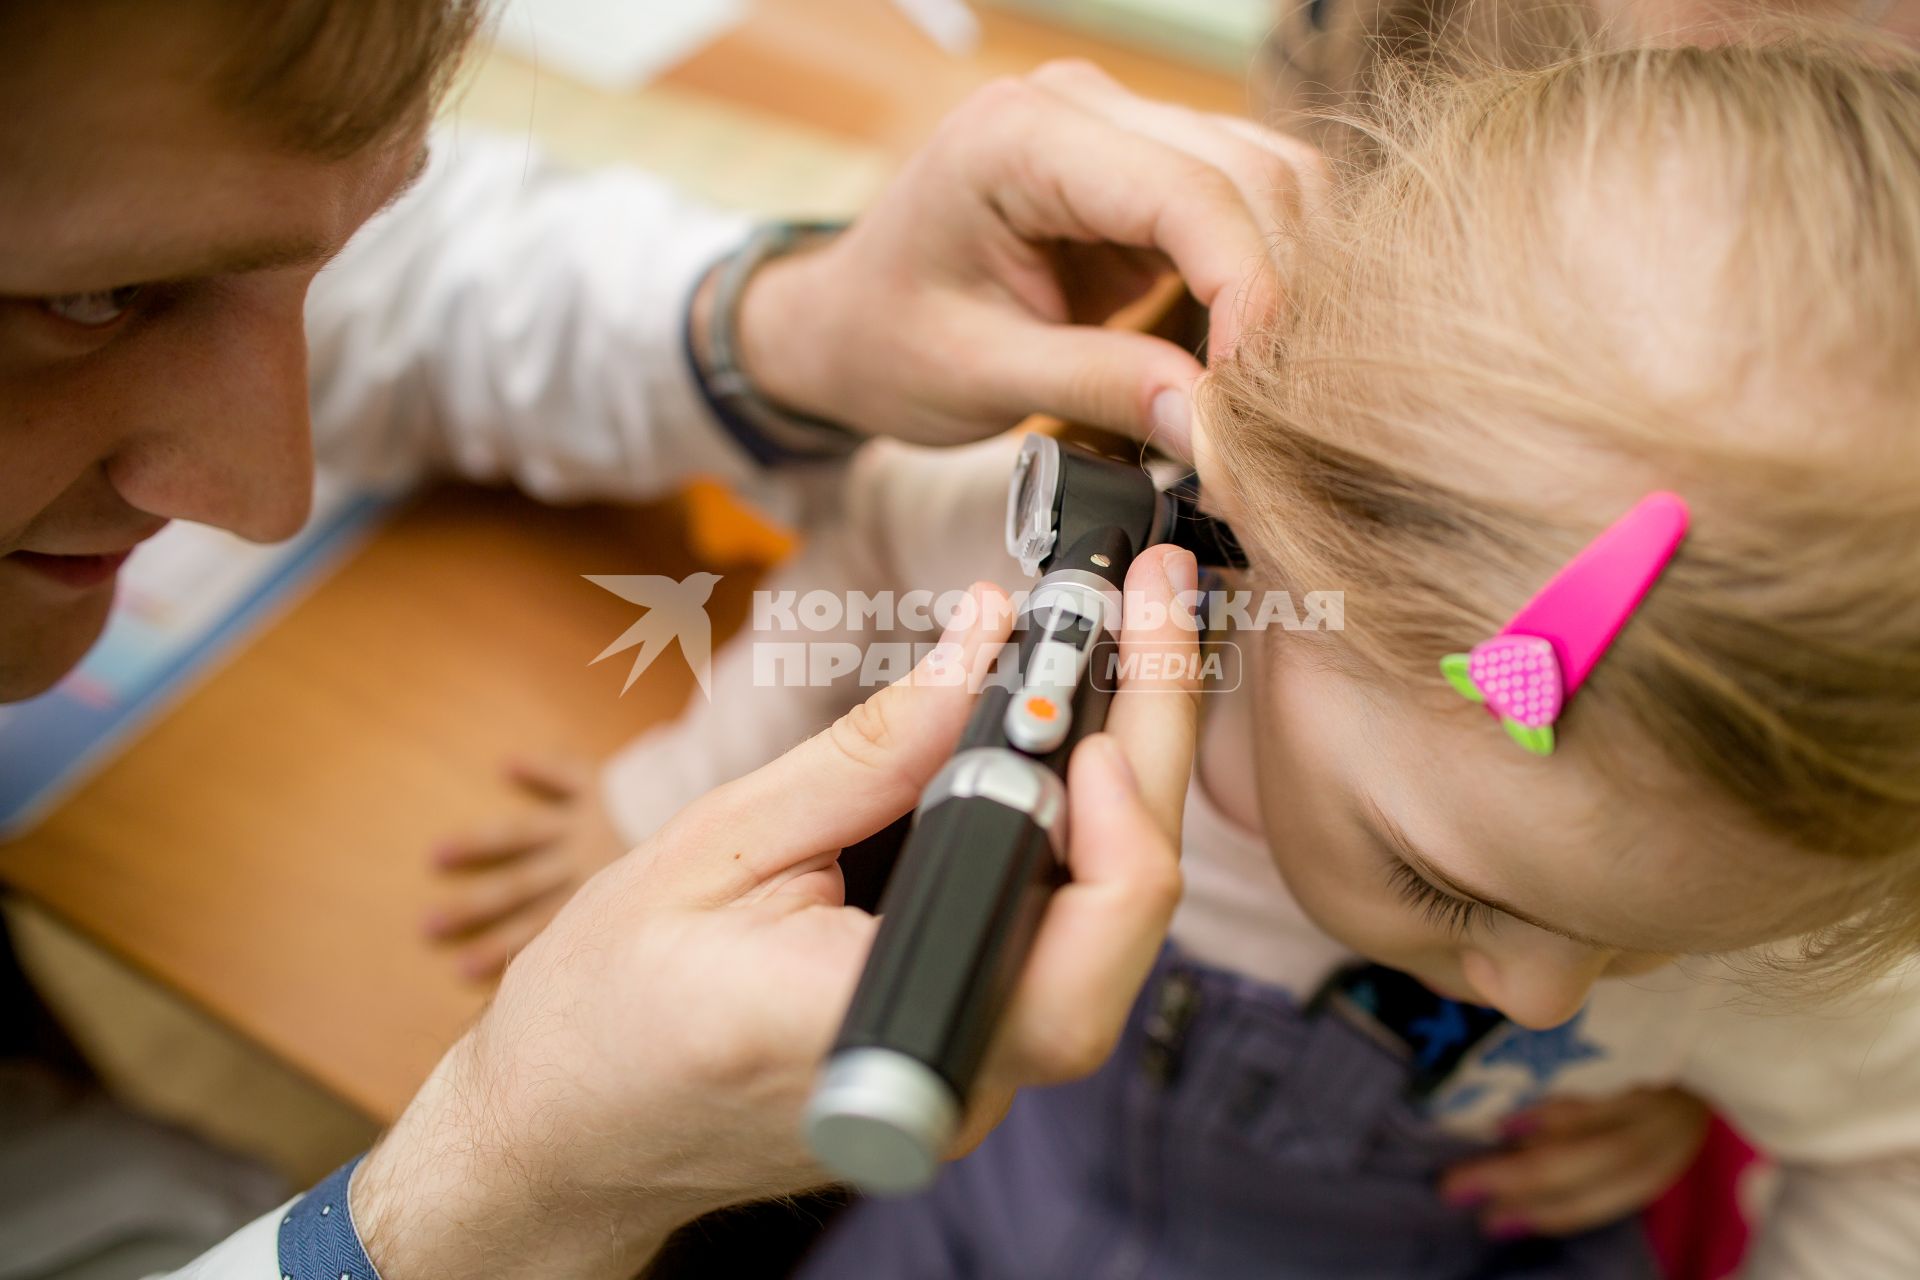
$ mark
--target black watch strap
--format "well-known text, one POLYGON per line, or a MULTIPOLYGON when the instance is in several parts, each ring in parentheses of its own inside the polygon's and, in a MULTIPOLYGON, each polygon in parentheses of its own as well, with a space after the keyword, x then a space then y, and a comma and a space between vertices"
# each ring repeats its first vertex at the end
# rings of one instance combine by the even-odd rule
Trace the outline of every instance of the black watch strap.
POLYGON ((778 221, 759 225, 742 246, 718 264, 706 336, 705 362, 695 359, 690 313, 687 346, 704 397, 723 426, 762 465, 782 465, 843 459, 866 441, 864 436, 836 423, 786 410, 761 395, 740 363, 737 323, 739 306, 754 272, 768 261, 812 241, 840 233, 848 224, 843 221, 778 221))

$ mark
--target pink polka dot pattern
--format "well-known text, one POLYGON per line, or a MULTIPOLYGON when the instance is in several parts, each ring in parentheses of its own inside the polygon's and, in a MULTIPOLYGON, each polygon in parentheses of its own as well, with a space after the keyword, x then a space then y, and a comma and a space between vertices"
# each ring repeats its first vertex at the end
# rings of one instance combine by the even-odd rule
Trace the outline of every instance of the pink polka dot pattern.
POLYGON ((1469 654, 1469 674, 1493 711, 1530 729, 1554 724, 1563 704, 1563 682, 1559 663, 1551 643, 1544 638, 1522 635, 1500 635, 1477 646, 1469 654))

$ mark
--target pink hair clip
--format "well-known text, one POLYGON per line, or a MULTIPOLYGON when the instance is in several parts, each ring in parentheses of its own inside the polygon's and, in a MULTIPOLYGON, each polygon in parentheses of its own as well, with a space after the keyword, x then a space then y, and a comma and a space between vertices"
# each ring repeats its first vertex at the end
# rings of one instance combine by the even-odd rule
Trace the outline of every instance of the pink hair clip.
POLYGON ((1554 748, 1554 722, 1674 555, 1687 530, 1690 515, 1682 498, 1666 491, 1648 494, 1598 536, 1555 575, 1497 634, 1466 653, 1447 654, 1439 666, 1452 687, 1470 701, 1487 705, 1516 743, 1534 754, 1548 755, 1554 748))

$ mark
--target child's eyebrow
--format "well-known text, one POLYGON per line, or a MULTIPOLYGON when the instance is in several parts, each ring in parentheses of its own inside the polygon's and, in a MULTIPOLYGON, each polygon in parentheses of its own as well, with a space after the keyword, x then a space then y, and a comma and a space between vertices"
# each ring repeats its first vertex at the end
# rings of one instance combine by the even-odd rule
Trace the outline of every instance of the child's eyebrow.
POLYGON ((1607 951, 1628 951, 1636 949, 1621 947, 1542 921, 1496 897, 1470 889, 1440 871, 1434 861, 1419 850, 1399 825, 1392 820, 1371 796, 1366 796, 1361 806, 1361 826, 1381 850, 1405 863, 1436 887, 1456 897, 1494 910, 1537 928, 1596 950, 1607 951))

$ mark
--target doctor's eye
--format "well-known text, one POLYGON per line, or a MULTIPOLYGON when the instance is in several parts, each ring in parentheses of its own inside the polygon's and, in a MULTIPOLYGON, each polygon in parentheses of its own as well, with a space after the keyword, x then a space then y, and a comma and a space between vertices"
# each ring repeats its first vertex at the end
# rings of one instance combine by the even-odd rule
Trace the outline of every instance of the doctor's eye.
POLYGON ((129 285, 107 290, 52 296, 41 300, 41 307, 50 314, 69 323, 88 328, 100 328, 114 323, 126 315, 145 290, 143 285, 129 285))

